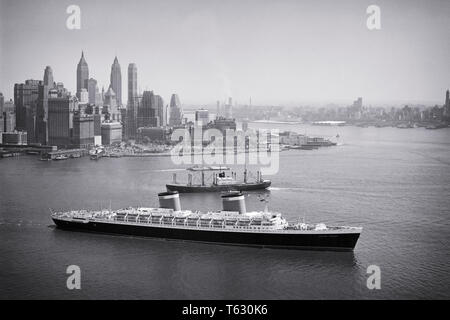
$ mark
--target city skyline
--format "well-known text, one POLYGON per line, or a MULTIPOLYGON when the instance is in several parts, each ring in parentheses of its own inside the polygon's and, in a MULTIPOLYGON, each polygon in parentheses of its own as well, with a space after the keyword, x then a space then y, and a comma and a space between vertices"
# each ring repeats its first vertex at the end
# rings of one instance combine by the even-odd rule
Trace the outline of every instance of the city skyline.
MULTIPOLYGON (((140 67, 138 91, 153 90, 168 100, 173 92, 177 92, 186 104, 214 105, 216 100, 224 101, 230 95, 240 104, 247 104, 251 96, 254 104, 351 103, 356 96, 363 96, 368 103, 421 103, 430 105, 441 103, 442 93, 450 86, 448 78, 450 67, 447 54, 450 50, 448 41, 449 31, 445 24, 450 8, 449 2, 435 0, 430 2, 414 1, 378 2, 382 15, 382 30, 371 31, 366 28, 366 8, 371 3, 351 1, 338 5, 330 1, 320 1, 320 5, 299 1, 259 1, 257 7, 254 1, 235 2, 197 1, 188 5, 180 1, 156 2, 131 1, 124 4, 116 1, 78 2, 82 13, 81 30, 68 30, 65 25, 67 3, 47 0, 50 5, 29 9, 32 1, 2 1, 1 37, 2 49, 0 88, 6 99, 12 98, 13 85, 28 79, 41 79, 44 66, 51 65, 54 77, 75 94, 74 66, 83 50, 89 65, 89 76, 97 80, 100 87, 110 85, 111 62, 116 55, 125 66, 133 62, 140 67), (29 49, 38 44, 41 50, 33 51, 33 59, 29 59, 29 49), (140 19, 151 10, 153 19, 140 19), (27 20, 27 27, 18 25, 17 20, 27 20), (25 33, 27 41, 20 40, 25 33)), ((126 90, 122 95, 122 102, 128 101, 126 90)))

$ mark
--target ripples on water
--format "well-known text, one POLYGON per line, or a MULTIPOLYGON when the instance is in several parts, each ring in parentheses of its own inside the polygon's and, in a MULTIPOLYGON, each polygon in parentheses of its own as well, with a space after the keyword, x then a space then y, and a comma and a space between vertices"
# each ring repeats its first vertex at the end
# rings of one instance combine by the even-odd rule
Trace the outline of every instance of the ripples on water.
MULTIPOLYGON (((0 298, 75 298, 248 299, 401 298, 450 298, 449 250, 450 246, 449 220, 450 210, 450 130, 441 130, 341 127, 337 128, 299 127, 299 132, 332 136, 340 133, 342 146, 312 151, 293 150, 281 153, 280 171, 272 180, 270 207, 295 221, 304 218, 308 221, 363 226, 364 230, 354 253, 298 251, 246 248, 62 231, 54 228, 49 217, 49 208, 58 209, 117 207, 133 205, 157 206, 156 193, 162 191, 174 172, 181 171, 166 158, 136 158, 102 159, 97 162, 86 158, 57 162, 41 162, 30 156, 0 160, 0 230, 3 238, 0 247, 0 298), (74 292, 65 289, 65 268, 72 264, 80 265, 82 272, 82 290, 74 292), (366 267, 372 264, 380 265, 382 273, 381 291, 371 291, 366 288, 366 267)), ((221 208, 218 194, 182 194, 182 207, 204 210, 221 208)), ((247 209, 264 209, 255 192, 247 194, 247 209)), ((186 179, 184 172, 178 172, 179 180, 186 179)))

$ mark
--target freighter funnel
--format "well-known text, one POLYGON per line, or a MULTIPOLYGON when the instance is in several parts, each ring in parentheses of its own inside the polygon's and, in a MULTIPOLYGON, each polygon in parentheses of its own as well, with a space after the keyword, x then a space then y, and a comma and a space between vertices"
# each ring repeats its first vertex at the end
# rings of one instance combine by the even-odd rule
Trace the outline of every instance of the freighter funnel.
POLYGON ((240 192, 233 192, 228 194, 222 195, 222 199, 223 211, 231 211, 238 212, 242 214, 246 213, 245 196, 240 192))
POLYGON ((179 194, 177 191, 169 191, 167 192, 163 192, 158 194, 160 208, 172 209, 175 211, 181 211, 181 207, 180 203, 179 194))

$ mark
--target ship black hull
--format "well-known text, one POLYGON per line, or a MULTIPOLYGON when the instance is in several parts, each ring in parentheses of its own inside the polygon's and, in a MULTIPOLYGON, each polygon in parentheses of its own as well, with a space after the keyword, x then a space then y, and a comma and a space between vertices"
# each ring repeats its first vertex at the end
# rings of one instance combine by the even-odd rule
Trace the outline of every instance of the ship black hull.
POLYGON ((128 235, 177 240, 202 242, 218 244, 243 246, 309 250, 349 251, 353 250, 359 237, 359 233, 314 234, 274 233, 245 232, 189 229, 163 227, 159 227, 148 225, 132 225, 111 223, 97 222, 82 223, 63 220, 53 219, 56 225, 62 229, 100 233, 128 235))
POLYGON ((177 191, 180 193, 187 193, 208 192, 212 192, 235 191, 245 191, 262 190, 266 189, 271 185, 271 181, 267 180, 257 183, 252 183, 228 185, 221 185, 199 186, 192 186, 173 184, 166 184, 167 191, 177 191))

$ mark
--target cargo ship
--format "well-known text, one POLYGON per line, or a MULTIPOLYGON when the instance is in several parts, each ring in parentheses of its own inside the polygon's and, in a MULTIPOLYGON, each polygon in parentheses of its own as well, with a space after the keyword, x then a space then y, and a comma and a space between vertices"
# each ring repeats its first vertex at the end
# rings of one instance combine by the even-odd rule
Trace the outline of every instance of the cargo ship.
POLYGON ((243 181, 238 181, 236 173, 227 174, 230 170, 230 168, 222 166, 211 166, 209 167, 191 167, 186 170, 189 171, 187 183, 178 183, 176 173, 173 174, 173 179, 172 183, 166 185, 167 191, 176 191, 182 193, 207 192, 240 191, 263 190, 268 188, 271 184, 270 180, 263 179, 261 172, 258 171, 254 180, 250 182, 249 178, 251 174, 246 168, 244 171, 244 176, 243 181), (208 179, 210 183, 206 183, 208 179))
POLYGON ((106 210, 94 211, 82 210, 63 212, 52 212, 51 217, 58 228, 70 230, 149 237, 156 238, 230 245, 271 248, 347 251, 353 250, 363 228, 344 226, 328 226, 322 223, 315 224, 297 223, 288 222, 280 213, 269 211, 266 204, 266 209, 262 211, 247 212, 244 195, 240 192, 232 192, 222 195, 222 202, 223 210, 202 213, 198 211, 182 210, 178 192, 164 192, 159 194, 159 208, 132 207, 118 210, 106 210))

